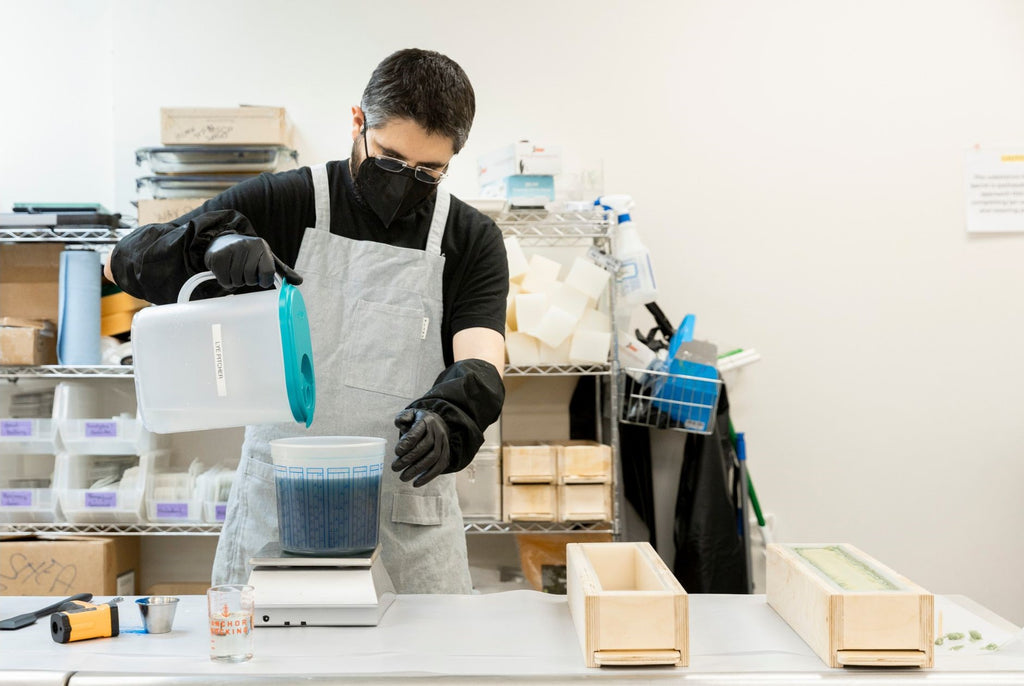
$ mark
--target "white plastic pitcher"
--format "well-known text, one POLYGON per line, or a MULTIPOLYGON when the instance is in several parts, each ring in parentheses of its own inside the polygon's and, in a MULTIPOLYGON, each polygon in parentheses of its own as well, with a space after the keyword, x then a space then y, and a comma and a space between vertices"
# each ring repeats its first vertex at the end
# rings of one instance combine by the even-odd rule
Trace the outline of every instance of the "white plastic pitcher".
POLYGON ((380 485, 384 464, 385 438, 318 436, 277 439, 270 442, 277 494, 280 545, 285 552, 317 556, 351 556, 372 551, 377 546, 380 485))
POLYGON ((309 328, 304 301, 298 289, 276 277, 278 289, 188 302, 197 284, 216 278, 209 271, 190 278, 182 287, 177 303, 146 308, 135 315, 132 330, 135 381, 140 415, 146 428, 155 434, 243 426, 249 424, 292 422, 311 424, 315 407, 315 381, 309 328))

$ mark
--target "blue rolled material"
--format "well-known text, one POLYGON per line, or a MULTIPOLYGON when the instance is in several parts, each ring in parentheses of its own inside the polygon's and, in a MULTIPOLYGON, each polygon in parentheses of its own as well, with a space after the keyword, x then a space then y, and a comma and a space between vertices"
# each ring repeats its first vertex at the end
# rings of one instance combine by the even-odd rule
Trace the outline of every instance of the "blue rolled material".
POLYGON ((61 253, 59 279, 58 339, 57 344, 58 361, 62 365, 97 365, 101 363, 100 339, 101 304, 101 265, 99 252, 91 250, 66 250, 61 253))

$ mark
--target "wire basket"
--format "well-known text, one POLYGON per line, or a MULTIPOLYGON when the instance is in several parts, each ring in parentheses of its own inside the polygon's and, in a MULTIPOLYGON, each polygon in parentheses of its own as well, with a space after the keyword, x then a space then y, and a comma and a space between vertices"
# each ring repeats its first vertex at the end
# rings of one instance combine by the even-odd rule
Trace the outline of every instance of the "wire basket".
POLYGON ((713 432, 718 401, 722 382, 719 378, 686 375, 648 369, 626 368, 620 370, 619 386, 621 415, 620 420, 625 423, 706 435, 713 432))

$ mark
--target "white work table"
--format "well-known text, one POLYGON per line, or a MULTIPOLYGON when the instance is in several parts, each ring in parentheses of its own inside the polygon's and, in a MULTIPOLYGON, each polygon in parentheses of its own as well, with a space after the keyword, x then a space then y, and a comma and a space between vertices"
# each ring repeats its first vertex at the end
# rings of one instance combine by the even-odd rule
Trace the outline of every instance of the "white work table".
MULTIPOLYGON (((584 678, 639 682, 675 680, 689 684, 716 683, 770 684, 833 681, 874 684, 920 680, 940 684, 1024 684, 1024 644, 1013 639, 998 651, 983 654, 973 648, 957 653, 937 649, 934 670, 828 669, 766 603, 764 596, 690 595, 690 667, 586 668, 565 598, 525 590, 497 594, 468 596, 399 596, 377 627, 296 627, 255 629, 255 659, 238 665, 209 661, 205 596, 183 596, 170 634, 131 633, 141 629, 141 620, 132 598, 120 604, 122 635, 61 645, 52 642, 46 619, 22 630, 0 632, 0 683, 94 685, 283 683, 285 675, 315 684, 345 679, 391 681, 412 678, 432 678, 443 681, 577 681, 584 678)), ((937 596, 936 615, 944 611, 946 631, 984 630, 989 636, 1011 637, 1018 630, 1007 622, 962 596, 937 596)), ((5 617, 36 609, 53 601, 46 598, 0 597, 0 613, 5 617)))

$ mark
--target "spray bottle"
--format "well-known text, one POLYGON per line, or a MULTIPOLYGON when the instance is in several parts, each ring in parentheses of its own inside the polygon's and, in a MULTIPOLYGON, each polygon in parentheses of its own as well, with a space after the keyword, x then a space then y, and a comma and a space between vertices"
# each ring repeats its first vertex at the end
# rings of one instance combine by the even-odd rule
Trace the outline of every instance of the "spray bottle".
POLYGON ((628 210, 634 205, 630 195, 605 195, 597 199, 594 204, 615 212, 618 220, 618 228, 615 255, 620 264, 617 279, 618 292, 622 301, 629 306, 638 306, 654 301, 657 296, 657 289, 648 249, 643 243, 628 210))

